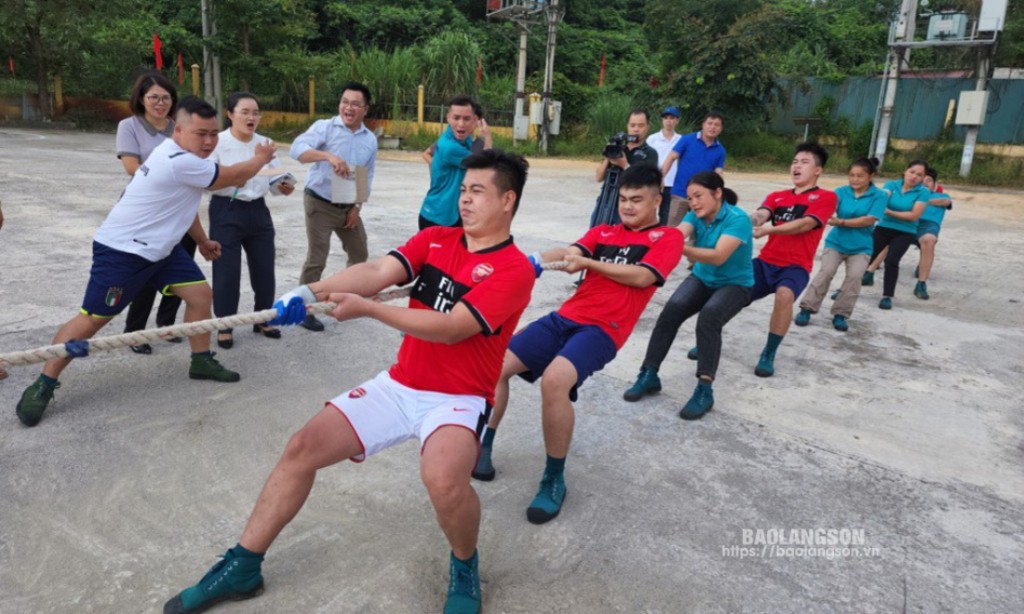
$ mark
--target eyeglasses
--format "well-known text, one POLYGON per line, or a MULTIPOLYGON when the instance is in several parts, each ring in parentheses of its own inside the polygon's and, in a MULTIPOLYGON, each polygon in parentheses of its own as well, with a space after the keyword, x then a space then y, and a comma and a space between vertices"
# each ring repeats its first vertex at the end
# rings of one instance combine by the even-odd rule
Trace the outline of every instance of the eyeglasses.
POLYGON ((261 116, 261 112, 257 110, 256 111, 242 110, 234 114, 244 117, 250 117, 257 118, 261 116))
POLYGON ((339 102, 341 107, 346 107, 358 110, 365 108, 367 105, 361 102, 343 99, 339 102))
POLYGON ((172 101, 172 97, 168 95, 146 95, 144 99, 154 104, 159 103, 169 103, 172 101))

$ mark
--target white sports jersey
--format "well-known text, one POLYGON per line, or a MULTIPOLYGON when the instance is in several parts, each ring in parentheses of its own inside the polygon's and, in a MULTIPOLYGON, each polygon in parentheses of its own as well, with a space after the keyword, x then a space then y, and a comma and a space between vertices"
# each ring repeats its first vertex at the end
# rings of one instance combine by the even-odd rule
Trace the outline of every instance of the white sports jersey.
POLYGON ((171 139, 167 139, 156 148, 137 171, 121 197, 97 231, 93 240, 114 249, 138 255, 154 263, 168 256, 175 245, 179 243, 195 220, 203 191, 216 180, 219 170, 217 164, 211 160, 203 159, 181 148, 171 139))
MULTIPOLYGON (((657 151, 659 157, 658 162, 659 168, 663 165, 668 155, 682 136, 677 133, 670 139, 666 139, 661 131, 647 136, 646 143, 657 151)), ((669 173, 665 176, 663 185, 668 188, 673 186, 678 164, 678 159, 670 168, 669 173)))

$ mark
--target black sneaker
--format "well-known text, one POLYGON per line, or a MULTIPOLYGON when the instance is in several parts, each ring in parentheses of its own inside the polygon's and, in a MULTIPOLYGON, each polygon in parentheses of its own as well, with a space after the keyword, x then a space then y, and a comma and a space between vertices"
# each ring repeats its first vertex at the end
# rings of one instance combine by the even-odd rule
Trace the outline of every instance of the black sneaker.
POLYGON ((300 325, 304 328, 311 331, 316 332, 320 332, 324 331, 324 326, 313 314, 308 314, 300 325))
POLYGON ((54 391, 61 386, 59 382, 52 385, 43 380, 43 376, 41 374, 24 392, 16 408, 16 413, 20 421, 27 427, 34 427, 40 422, 43 414, 50 401, 54 396, 54 391))

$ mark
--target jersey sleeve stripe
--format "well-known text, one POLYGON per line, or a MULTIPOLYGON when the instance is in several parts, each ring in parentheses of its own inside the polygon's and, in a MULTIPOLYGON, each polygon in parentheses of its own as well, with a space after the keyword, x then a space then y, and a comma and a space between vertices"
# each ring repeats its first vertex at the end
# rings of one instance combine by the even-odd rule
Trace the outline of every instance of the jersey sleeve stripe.
POLYGON ((411 264, 405 256, 399 250, 390 250, 387 254, 397 259, 402 265, 405 270, 407 276, 406 280, 398 285, 400 286, 405 285, 411 282, 416 278, 411 264))
POLYGON ((219 165, 216 163, 214 163, 214 172, 213 177, 209 184, 208 184, 207 188, 211 187, 216 182, 219 175, 219 165))
POLYGON ((484 336, 490 336, 496 333, 491 329, 490 325, 478 310, 473 305, 463 298, 458 301, 463 304, 468 308, 470 312, 481 326, 481 331, 484 336))
POLYGON ((589 258, 593 258, 593 253, 585 246, 580 243, 573 243, 572 246, 576 247, 582 251, 584 256, 589 258))
POLYGON ((638 265, 649 270, 655 275, 656 279, 655 285, 659 287, 663 286, 665 283, 665 278, 659 270, 649 263, 642 262, 638 265))

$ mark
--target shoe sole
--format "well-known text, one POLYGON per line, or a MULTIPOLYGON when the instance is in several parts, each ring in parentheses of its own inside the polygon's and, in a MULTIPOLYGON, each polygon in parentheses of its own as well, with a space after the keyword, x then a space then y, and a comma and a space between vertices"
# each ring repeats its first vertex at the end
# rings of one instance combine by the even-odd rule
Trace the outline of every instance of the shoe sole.
POLYGON ((628 391, 623 394, 623 399, 628 402, 634 402, 638 401, 647 396, 655 395, 660 393, 662 389, 659 387, 648 392, 642 393, 638 395, 631 395, 628 391))
POLYGON ((795 319, 794 322, 795 325, 802 327, 808 326, 810 322, 810 320, 804 321, 795 319))
POLYGON ((561 509, 567 498, 568 491, 566 490, 563 496, 562 504, 559 507, 552 515, 545 511, 539 508, 528 507, 527 511, 527 518, 530 523, 537 525, 546 523, 556 518, 560 513, 561 509))
POLYGON ((228 379, 218 378, 210 375, 189 373, 189 378, 197 380, 210 380, 225 383, 235 383, 241 380, 240 375, 236 374, 236 377, 233 379, 228 379))
POLYGON ((181 602, 180 595, 165 604, 163 614, 199 614, 227 601, 243 601, 260 596, 264 591, 264 583, 261 581, 258 585, 249 591, 230 595, 225 595, 205 603, 196 608, 190 609, 186 609, 181 602))
POLYGON ((19 420, 24 426, 29 427, 34 427, 38 425, 42 417, 42 413, 37 417, 33 419, 27 418, 22 412, 20 408, 16 408, 16 414, 19 420))
POLYGON ((754 372, 756 376, 765 378, 773 376, 774 371, 767 371, 760 368, 755 368, 754 372))
POLYGON ((474 479, 487 482, 493 481, 496 475, 496 470, 493 470, 488 473, 481 473, 474 470, 471 475, 474 479))

